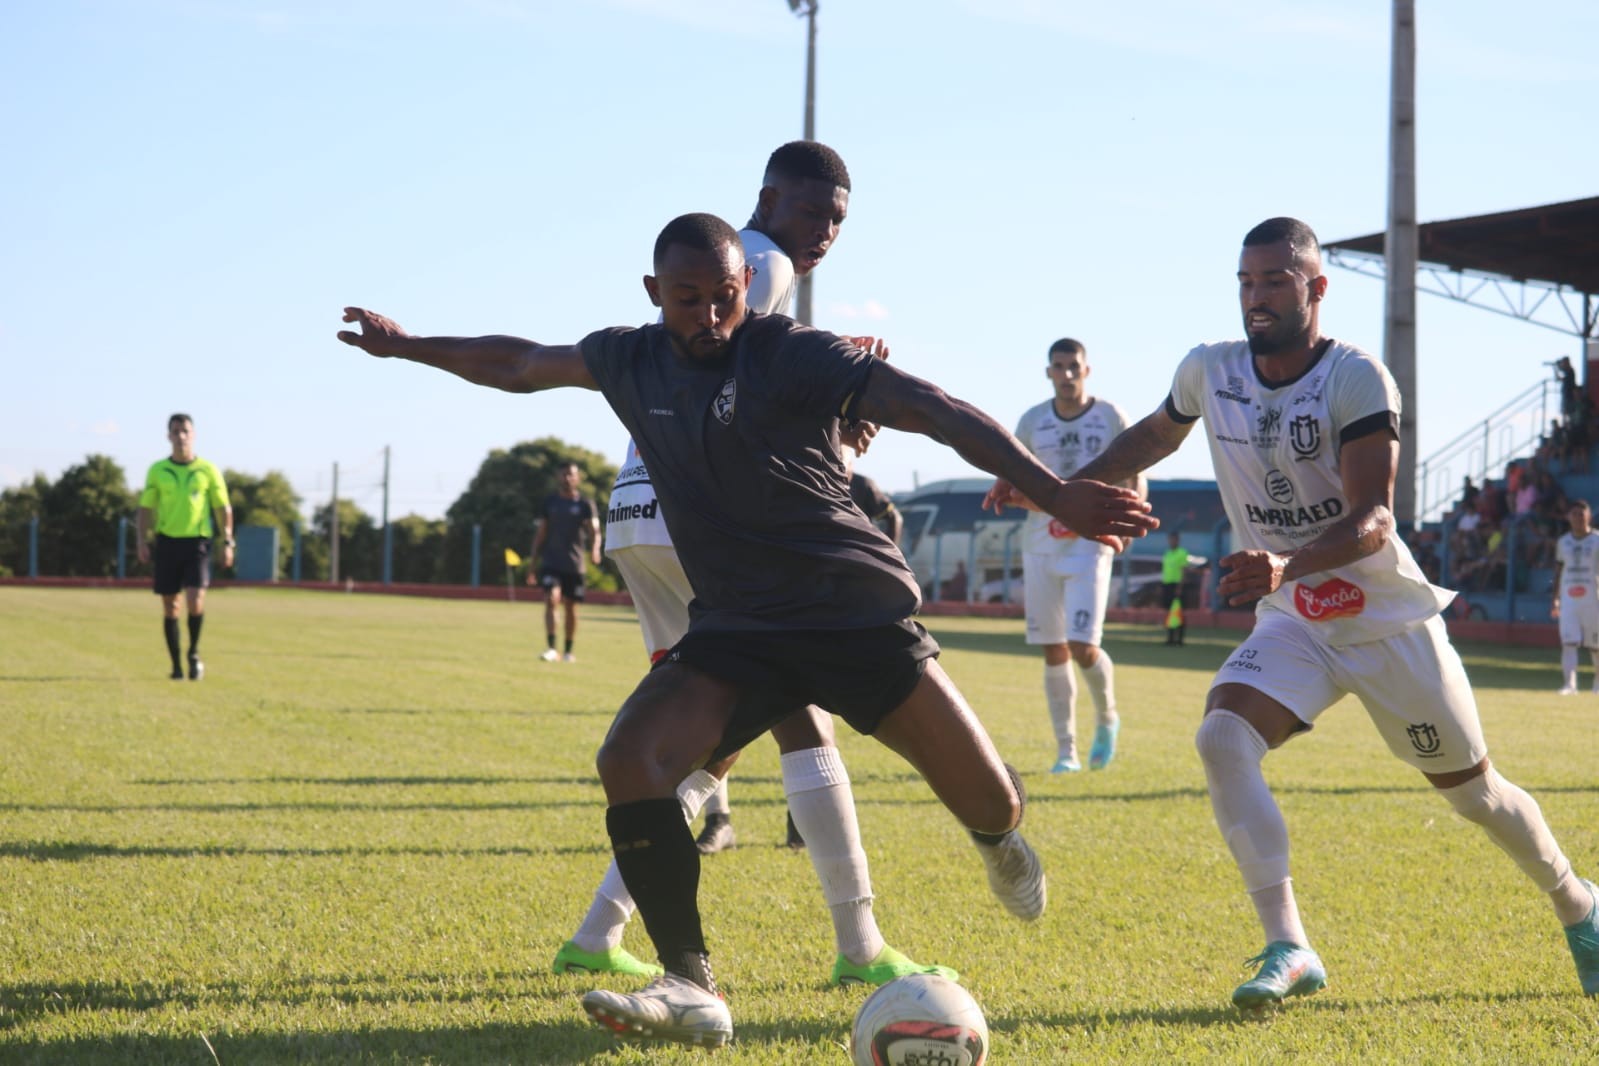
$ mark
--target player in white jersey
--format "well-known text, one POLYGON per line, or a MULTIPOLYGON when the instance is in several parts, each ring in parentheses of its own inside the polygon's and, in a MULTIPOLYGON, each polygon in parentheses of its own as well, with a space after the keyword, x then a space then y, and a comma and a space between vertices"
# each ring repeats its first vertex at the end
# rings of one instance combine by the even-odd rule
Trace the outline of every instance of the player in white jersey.
MULTIPOLYGON (((1027 644, 1043 646, 1045 698, 1058 749, 1051 773, 1080 772, 1075 729, 1076 680, 1071 665, 1075 662, 1096 709, 1096 730, 1089 758, 1089 769, 1103 769, 1114 757, 1120 724, 1114 692, 1113 664, 1101 646, 1113 555, 1111 547, 1079 536, 1036 508, 1029 509, 1023 532, 1023 563, 1027 644)), ((1051 471, 1066 479, 1101 452, 1128 424, 1118 406, 1088 393, 1086 380, 1091 371, 1083 343, 1064 337, 1050 346, 1046 374, 1053 386, 1053 398, 1029 409, 1018 422, 1015 435, 1051 471)), ((997 483, 984 500, 1015 499, 1011 486, 997 483)))
POLYGON ((1599 694, 1599 586, 1596 582, 1596 565, 1599 561, 1599 533, 1592 530, 1592 517, 1589 504, 1581 499, 1571 502, 1567 515, 1570 531, 1559 538, 1556 549, 1556 568, 1552 613, 1558 620, 1562 652, 1561 661, 1563 680, 1559 695, 1570 695, 1577 692, 1578 648, 1587 648, 1595 666, 1594 694, 1599 694))
MULTIPOLYGON (((813 706, 771 729, 781 751, 781 766, 790 817, 806 842, 833 920, 837 955, 830 979, 833 984, 878 984, 912 972, 958 976, 947 968, 917 963, 887 944, 874 919, 868 861, 861 843, 848 773, 836 748, 831 715, 813 706)), ((753 273, 746 302, 751 312, 787 314, 798 278, 816 268, 835 240, 846 213, 850 183, 844 163, 830 147, 801 140, 777 148, 768 161, 754 214, 739 236, 753 273)), ((653 662, 675 645, 687 632, 693 591, 672 544, 645 466, 632 440, 609 501, 605 553, 616 562, 638 611, 647 653, 653 662)), ((558 951, 553 968, 558 972, 623 972, 648 975, 660 970, 633 957, 620 945, 635 904, 613 861, 576 933, 558 951)), ((698 842, 701 853, 712 853, 733 843, 724 787, 731 760, 692 775, 678 791, 690 822, 703 806, 712 812, 698 842)))
POLYGON ((1319 715, 1348 692, 1357 695, 1393 753, 1420 771, 1460 815, 1482 827, 1550 899, 1566 934, 1584 992, 1599 995, 1599 896, 1591 883, 1578 878, 1553 838, 1534 798, 1502 777, 1488 759, 1473 694, 1439 612, 1453 594, 1429 585, 1395 529, 1392 501, 1399 447, 1399 391, 1378 359, 1321 335, 1318 312, 1328 284, 1315 234, 1301 221, 1275 217, 1254 228, 1244 239, 1237 277, 1247 341, 1200 346, 1181 362, 1165 405, 1127 431, 1077 476, 1119 482, 1174 452, 1201 417, 1237 549, 1223 560, 1219 594, 1232 606, 1259 599, 1255 629, 1217 672, 1196 739, 1218 825, 1240 871, 1267 940, 1256 976, 1234 991, 1233 1002, 1247 1011, 1323 988, 1326 974, 1303 929, 1291 886, 1287 826, 1261 771, 1264 754, 1311 727, 1319 715))

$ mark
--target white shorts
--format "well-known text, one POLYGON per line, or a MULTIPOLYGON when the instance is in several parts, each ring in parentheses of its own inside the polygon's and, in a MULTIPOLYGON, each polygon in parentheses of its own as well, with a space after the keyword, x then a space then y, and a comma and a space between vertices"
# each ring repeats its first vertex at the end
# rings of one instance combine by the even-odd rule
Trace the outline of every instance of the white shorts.
POLYGON ((694 594, 673 547, 643 544, 617 550, 609 555, 618 567, 637 611, 647 653, 651 658, 670 649, 685 635, 689 624, 688 605, 694 594))
POLYGON ((1113 558, 1113 553, 1107 550, 1096 552, 1073 552, 1065 554, 1024 554, 1023 567, 1026 622, 1026 642, 1031 645, 1052 645, 1076 642, 1098 646, 1102 638, 1113 558))
POLYGON ((1408 764, 1426 773, 1447 773, 1472 768, 1487 754, 1474 697, 1459 657, 1449 640, 1441 615, 1394 636, 1335 649, 1314 638, 1298 621, 1272 610, 1260 615, 1253 631, 1220 668, 1211 686, 1233 683, 1249 686, 1278 701, 1310 727, 1321 713, 1349 692, 1359 698, 1392 753, 1408 764))
POLYGON ((1591 595, 1574 598, 1562 594, 1560 603, 1559 626, 1560 641, 1562 645, 1599 649, 1599 598, 1591 595))

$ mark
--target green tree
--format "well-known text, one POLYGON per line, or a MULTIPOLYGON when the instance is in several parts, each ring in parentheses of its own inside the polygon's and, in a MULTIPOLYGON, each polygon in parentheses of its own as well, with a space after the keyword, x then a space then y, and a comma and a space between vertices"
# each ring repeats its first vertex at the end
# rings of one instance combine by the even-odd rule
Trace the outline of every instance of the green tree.
MULTIPOLYGON (((583 474, 582 492, 596 501, 602 520, 617 471, 602 455, 549 436, 489 453, 466 490, 447 511, 448 530, 435 579, 451 583, 469 582, 473 525, 482 525, 482 582, 489 585, 506 583, 504 549, 509 547, 525 558, 532 542, 535 518, 544 499, 557 490, 557 469, 568 460, 576 462, 583 474)), ((600 568, 589 567, 587 583, 592 587, 616 589, 618 579, 609 560, 600 568)))
MULTIPOLYGON (((338 499, 339 542, 339 580, 352 579, 359 582, 377 582, 381 580, 381 533, 371 517, 350 499, 338 499)), ((324 504, 313 512, 311 533, 302 543, 303 577, 326 580, 331 578, 331 556, 332 504, 324 504)))
POLYGON ((392 521, 392 578, 397 583, 423 583, 432 581, 439 570, 448 528, 445 520, 431 520, 412 514, 392 521))
POLYGON ((37 517, 42 519, 45 496, 51 485, 45 475, 36 473, 32 481, 0 492, 0 576, 28 575, 30 523, 37 517))
POLYGON ((108 456, 94 454, 64 472, 61 478, 47 489, 43 496, 40 535, 40 573, 69 576, 106 576, 115 575, 119 523, 124 517, 131 520, 126 542, 131 555, 133 540, 131 524, 138 498, 128 489, 126 475, 120 466, 108 456))
POLYGON ((235 528, 247 525, 276 528, 279 532, 277 571, 280 576, 287 574, 293 548, 293 529, 301 520, 301 500, 284 474, 271 470, 261 478, 228 468, 224 473, 234 514, 235 528))

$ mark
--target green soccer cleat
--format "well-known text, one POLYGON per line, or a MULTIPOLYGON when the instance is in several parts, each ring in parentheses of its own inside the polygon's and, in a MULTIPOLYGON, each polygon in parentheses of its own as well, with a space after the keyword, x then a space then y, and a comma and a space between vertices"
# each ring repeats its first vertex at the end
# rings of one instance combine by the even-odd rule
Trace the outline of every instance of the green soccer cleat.
POLYGON ((1575 963, 1583 992, 1589 996, 1599 995, 1599 891, 1592 882, 1583 881, 1595 903, 1587 917, 1574 925, 1565 927, 1566 938, 1575 963))
POLYGON ((834 987, 865 985, 879 986, 897 978, 913 974, 930 974, 954 981, 959 981, 959 974, 950 968, 937 965, 924 965, 916 962, 890 946, 886 945, 871 962, 864 964, 851 963, 842 953, 837 956, 828 982, 834 987))
POLYGON ((559 974, 586 974, 615 973, 645 977, 660 976, 664 971, 660 966, 644 962, 619 946, 610 948, 602 952, 589 952, 583 950, 570 940, 562 945, 554 959, 552 972, 559 974))
POLYGON ((1256 976, 1240 985, 1233 993, 1233 1004, 1244 1011, 1256 1011, 1281 1002, 1285 997, 1308 995, 1323 989, 1326 984, 1326 970, 1314 950, 1285 941, 1276 941, 1267 945, 1261 954, 1247 960, 1246 965, 1261 964, 1256 976))
POLYGON ((1094 741, 1091 747, 1088 766, 1090 770, 1099 770, 1108 766, 1115 756, 1117 739, 1119 733, 1120 719, 1107 724, 1097 725, 1094 741))

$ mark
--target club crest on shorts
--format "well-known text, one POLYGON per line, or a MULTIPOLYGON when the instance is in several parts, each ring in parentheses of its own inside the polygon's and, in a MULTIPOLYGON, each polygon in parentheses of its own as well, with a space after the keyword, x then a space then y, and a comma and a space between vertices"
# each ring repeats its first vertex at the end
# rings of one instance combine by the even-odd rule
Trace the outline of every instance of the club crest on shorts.
POLYGON ((1439 754, 1441 747, 1441 740, 1435 727, 1429 723, 1422 723, 1407 727, 1406 732, 1414 748, 1420 755, 1431 756, 1439 754))
POLYGON ((724 382, 719 393, 713 401, 713 412, 722 424, 730 424, 734 414, 736 384, 734 379, 730 378, 724 382))

